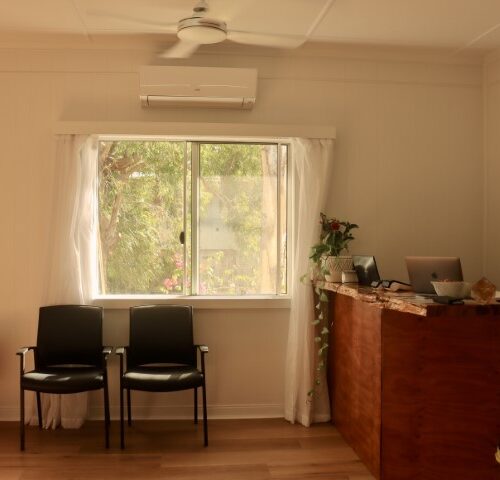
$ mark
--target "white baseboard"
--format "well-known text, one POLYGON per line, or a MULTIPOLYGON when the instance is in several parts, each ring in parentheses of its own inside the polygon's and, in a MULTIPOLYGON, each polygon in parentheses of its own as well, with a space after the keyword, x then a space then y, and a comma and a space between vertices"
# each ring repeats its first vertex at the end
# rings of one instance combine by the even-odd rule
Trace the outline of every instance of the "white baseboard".
MULTIPOLYGON (((283 418, 284 414, 284 410, 283 405, 267 404, 258 404, 240 405, 208 405, 208 418, 213 419, 234 419, 257 418, 283 418)), ((193 419, 193 406, 187 405, 156 405, 152 406, 142 405, 132 405, 132 417, 139 420, 156 419, 193 419)), ((92 406, 89 413, 89 419, 103 419, 103 414, 102 407, 92 406)), ((114 405, 110 407, 112 419, 119 419, 119 405, 114 405)), ((202 411, 199 407, 199 417, 202 418, 202 411)))
MULTIPOLYGON (((283 405, 277 404, 239 404, 235 405, 208 405, 208 418, 213 419, 240 419, 263 418, 284 418, 284 409, 283 405)), ((143 405, 133 405, 132 412, 132 417, 137 420, 148 419, 178 419, 180 420, 193 418, 193 407, 184 405, 151 406, 143 405)), ((0 407, 0 421, 19 421, 19 407, 0 407)), ((89 420, 97 420, 103 418, 103 410, 102 406, 91 406, 89 409, 89 420)), ((114 421, 119 418, 119 405, 112 405, 110 408, 111 417, 114 421)), ((202 418, 202 412, 199 408, 199 417, 202 418)))

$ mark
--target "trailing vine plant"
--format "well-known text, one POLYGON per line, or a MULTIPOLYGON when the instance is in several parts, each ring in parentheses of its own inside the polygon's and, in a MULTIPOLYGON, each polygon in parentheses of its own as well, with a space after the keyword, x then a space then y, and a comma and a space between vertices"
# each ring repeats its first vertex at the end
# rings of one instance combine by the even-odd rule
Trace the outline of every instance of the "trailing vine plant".
POLYGON ((331 324, 330 326, 328 319, 328 295, 319 285, 315 285, 314 290, 316 296, 315 311, 315 317, 312 323, 315 332, 314 341, 317 346, 317 356, 315 370, 315 374, 313 386, 308 392, 308 396, 311 397, 315 394, 316 388, 320 386, 322 373, 326 369, 327 361, 327 356, 329 345, 328 343, 331 324))
MULTIPOLYGON (((322 383, 322 374, 327 365, 327 355, 329 346, 328 342, 331 324, 329 323, 328 308, 329 299, 325 289, 323 289, 321 284, 317 282, 306 273, 301 278, 301 283, 314 286, 314 318, 311 323, 314 328, 314 342, 316 349, 315 373, 312 388, 307 392, 310 402, 317 389, 322 383)), ((326 269, 321 267, 318 261, 317 265, 321 273, 325 273, 326 269)))
MULTIPOLYGON (((357 229, 358 225, 345 221, 341 221, 336 218, 328 218, 322 211, 320 214, 320 222, 321 228, 319 242, 312 246, 310 253, 311 268, 316 270, 322 275, 330 273, 322 260, 325 256, 339 256, 344 250, 348 250, 348 245, 354 238, 352 230, 357 229)), ((314 287, 315 299, 315 315, 312 323, 314 327, 314 341, 316 346, 317 356, 315 364, 315 373, 313 385, 308 394, 310 401, 322 382, 322 377, 327 365, 327 355, 329 347, 329 336, 333 321, 329 321, 328 308, 328 296, 319 279, 314 279, 312 274, 311 279, 314 287)), ((304 282, 308 275, 304 275, 301 280, 304 282)))

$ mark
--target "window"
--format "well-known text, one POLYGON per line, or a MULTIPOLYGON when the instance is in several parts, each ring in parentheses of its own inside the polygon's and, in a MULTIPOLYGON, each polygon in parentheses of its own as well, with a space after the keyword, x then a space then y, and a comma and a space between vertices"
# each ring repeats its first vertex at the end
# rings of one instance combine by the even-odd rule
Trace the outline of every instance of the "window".
POLYGON ((135 139, 103 139, 99 143, 98 191, 99 219, 99 291, 101 295, 153 294, 176 295, 240 295, 285 294, 287 290, 287 170, 289 146, 281 143, 206 142, 135 139))

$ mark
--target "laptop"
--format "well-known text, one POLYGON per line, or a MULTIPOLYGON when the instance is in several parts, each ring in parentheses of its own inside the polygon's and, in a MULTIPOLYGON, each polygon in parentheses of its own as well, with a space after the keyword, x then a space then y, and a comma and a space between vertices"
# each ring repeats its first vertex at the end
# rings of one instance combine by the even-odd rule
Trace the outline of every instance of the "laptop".
POLYGON ((374 282, 380 282, 380 277, 377 266, 374 256, 362 255, 353 255, 352 257, 354 268, 356 272, 358 279, 358 283, 363 286, 370 286, 374 282))
POLYGON ((462 281, 463 279, 460 257, 423 257, 409 256, 405 258, 410 282, 415 292, 423 294, 436 294, 431 282, 432 281, 448 280, 453 281, 462 281))

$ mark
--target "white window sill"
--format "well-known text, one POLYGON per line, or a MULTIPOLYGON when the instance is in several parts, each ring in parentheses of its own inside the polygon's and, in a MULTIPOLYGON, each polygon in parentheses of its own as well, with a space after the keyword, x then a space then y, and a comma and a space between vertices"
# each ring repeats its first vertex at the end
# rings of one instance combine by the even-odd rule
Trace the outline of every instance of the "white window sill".
POLYGON ((133 306, 142 305, 162 304, 169 305, 190 305, 195 308, 206 309, 290 309, 291 299, 287 296, 266 295, 250 296, 176 296, 154 295, 109 295, 107 296, 99 296, 94 298, 92 304, 98 306, 108 309, 127 309, 133 306))

